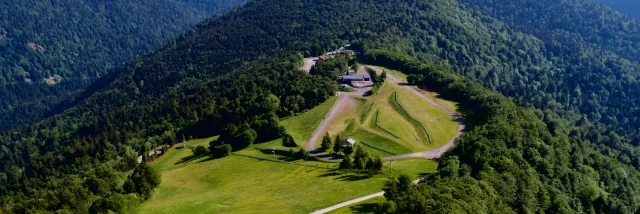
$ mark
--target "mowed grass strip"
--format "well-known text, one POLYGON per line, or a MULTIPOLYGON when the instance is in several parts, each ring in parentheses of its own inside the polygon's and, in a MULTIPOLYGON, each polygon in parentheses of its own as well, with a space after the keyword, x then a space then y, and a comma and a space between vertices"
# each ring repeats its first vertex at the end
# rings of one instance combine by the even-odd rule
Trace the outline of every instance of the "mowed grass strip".
MULTIPOLYGON (((378 133, 389 138, 396 138, 392 140, 402 147, 406 148, 410 151, 405 153, 417 152, 426 150, 427 146, 423 141, 420 130, 417 130, 413 122, 403 116, 390 101, 393 97, 393 92, 399 89, 397 85, 393 84, 389 84, 376 96, 377 110, 380 111, 381 115, 378 119, 378 124, 381 126, 386 128, 393 133, 400 137, 397 138, 383 131, 372 131, 378 129, 375 123, 375 118, 370 117, 368 122, 364 128, 370 130, 371 132, 378 133)), ((392 150, 398 154, 403 154, 392 150)))
MULTIPOLYGON (((401 154, 412 153, 413 151, 405 147, 391 139, 383 136, 374 132, 361 128, 351 133, 349 136, 355 139, 359 142, 365 142, 372 145, 392 152, 397 154, 401 154)), ((389 156, 389 154, 385 152, 375 149, 367 147, 362 147, 367 151, 374 156, 381 156, 379 157, 389 156)))
MULTIPOLYGON (((154 162, 150 165, 162 173, 162 182, 154 192, 151 198, 140 206, 138 212, 155 214, 170 213, 307 213, 330 206, 338 203, 381 191, 382 184, 390 176, 396 176, 401 173, 412 175, 417 178, 419 174, 436 171, 437 165, 434 161, 423 159, 412 159, 393 161, 393 170, 389 171, 387 162, 383 168, 386 174, 372 177, 355 173, 267 161, 234 155, 220 159, 210 160, 206 157, 199 158, 189 162, 177 164, 182 158, 191 156, 192 152, 188 149, 172 149, 164 157, 163 161, 154 162)), ((240 151, 249 153, 258 152, 251 148, 240 151)))
POLYGON ((310 139, 312 134, 324 118, 338 98, 337 96, 333 96, 326 101, 320 105, 312 109, 297 116, 285 118, 285 119, 281 121, 281 124, 286 127, 288 133, 291 134, 298 145, 303 146, 304 142, 310 139))
POLYGON ((408 90, 404 89, 405 90, 397 90, 398 95, 398 99, 409 113, 415 118, 422 123, 430 134, 433 143, 427 146, 428 149, 436 148, 446 143, 456 135, 458 131, 458 123, 449 115, 440 109, 408 90))
POLYGON ((412 115, 411 115, 400 101, 398 97, 398 93, 394 92, 393 96, 394 97, 390 99, 390 101, 394 107, 394 109, 404 117, 404 119, 409 121, 412 123, 413 127, 421 141, 423 143, 431 144, 432 142, 431 136, 430 134, 423 123, 412 115), (425 138, 426 135, 426 140, 425 138))
MULTIPOLYGON (((342 137, 351 137, 360 142, 365 142, 398 154, 403 154, 423 151, 435 148, 440 145, 441 138, 451 138, 456 135, 457 127, 445 127, 451 129, 449 133, 440 131, 436 132, 430 130, 424 120, 422 121, 428 131, 433 132, 432 137, 435 143, 431 144, 423 142, 428 140, 425 131, 417 130, 413 121, 402 116, 399 112, 395 110, 392 103, 389 103, 394 91, 398 91, 400 96, 404 96, 412 102, 403 103, 403 105, 432 105, 414 94, 408 94, 405 92, 412 93, 405 88, 390 82, 378 94, 364 98, 365 102, 361 103, 359 107, 341 115, 332 123, 329 129, 330 134, 342 133, 342 137), (378 128, 375 123, 376 118, 375 111, 379 111, 380 115, 378 119, 379 124, 400 137, 398 138, 378 128), (421 140, 421 135, 425 135, 423 140, 421 140), (448 136, 438 136, 443 134, 448 136)), ((423 106, 413 107, 404 106, 410 111, 418 110, 423 112, 415 113, 417 117, 424 113, 428 115, 438 112, 427 109, 423 106)), ((369 152, 378 154, 382 156, 388 156, 388 154, 371 148, 366 148, 369 152)), ((436 108, 442 114, 437 117, 451 118, 436 108)), ((437 123, 433 126, 440 126, 437 123)))
MULTIPOLYGON (((439 94, 434 92, 425 90, 420 88, 417 86, 409 86, 412 88, 429 98, 433 100, 437 103, 442 106, 446 109, 452 112, 457 112, 457 103, 447 100, 441 99, 439 94)), ((390 69, 384 67, 376 66, 372 66, 385 71, 387 72, 387 73, 392 75, 403 82, 403 83, 407 83, 407 75, 399 71, 390 69)), ((427 88, 430 86, 426 86, 427 88)), ((392 80, 387 80, 390 81, 392 80)))

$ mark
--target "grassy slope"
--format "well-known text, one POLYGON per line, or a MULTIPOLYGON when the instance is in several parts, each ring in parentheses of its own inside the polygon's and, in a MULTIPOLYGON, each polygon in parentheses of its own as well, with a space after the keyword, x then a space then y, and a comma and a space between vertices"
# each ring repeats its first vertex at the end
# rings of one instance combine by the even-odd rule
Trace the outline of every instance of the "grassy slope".
MULTIPOLYGON (((437 163, 422 159, 408 159, 393 162, 393 171, 389 172, 385 164, 385 175, 379 175, 371 178, 353 173, 346 173, 338 171, 258 160, 234 155, 220 159, 210 160, 204 157, 181 163, 184 158, 188 157, 193 153, 188 149, 172 149, 165 156, 150 164, 162 174, 162 182, 156 190, 150 200, 142 204, 139 213, 263 213, 267 211, 271 213, 306 213, 379 191, 388 175, 397 176, 400 172, 416 176, 421 173, 436 171, 437 163)), ((261 153, 251 148, 240 151, 246 154, 270 156, 261 153)), ((189 145, 207 145, 210 139, 195 142, 190 140, 189 145)))
MULTIPOLYGON (((198 158, 189 158, 193 153, 188 149, 172 149, 164 156, 150 164, 162 174, 162 183, 155 191, 151 199, 143 204, 139 209, 139 213, 260 213, 267 211, 274 213, 306 213, 379 191, 388 176, 396 176, 401 173, 417 176, 422 173, 435 171, 437 164, 429 160, 421 159, 398 160, 393 162, 393 170, 389 171, 388 162, 384 163, 385 174, 369 178, 367 176, 325 169, 266 161, 234 155, 221 159, 211 160, 206 157, 198 158)), ((402 127, 409 130, 413 129, 403 117, 390 106, 388 99, 393 91, 398 91, 402 97, 407 96, 406 102, 401 98, 401 102, 414 114, 428 112, 421 120, 437 123, 434 127, 446 127, 446 120, 439 120, 443 115, 434 112, 429 106, 401 87, 389 84, 378 95, 364 99, 359 99, 359 107, 338 117, 329 131, 334 134, 345 129, 349 120, 357 125, 348 135, 360 141, 364 141, 398 153, 408 153, 430 146, 408 140, 398 140, 375 127, 375 111, 380 110, 385 118, 386 127, 407 135, 402 127), (374 101, 377 105, 367 114, 374 101)), ((281 122, 294 137, 300 146, 307 140, 338 97, 332 97, 327 102, 301 115, 284 119, 281 122)), ((255 148, 283 148, 279 139, 239 151, 239 153, 265 157, 274 157, 261 152, 255 148)), ((357 212, 369 210, 372 204, 384 198, 376 198, 335 212, 357 212)), ((188 141, 189 146, 203 145, 207 146, 211 138, 188 141)), ((330 166, 336 163, 301 161, 297 162, 330 166)), ((388 156, 383 152, 369 148, 371 155, 388 156)), ((447 132, 439 134, 445 136, 447 132)), ((275 156, 281 159, 285 157, 275 156)))
MULTIPOLYGON (((329 130, 330 134, 343 133, 344 137, 351 137, 360 142, 366 142, 393 152, 400 154, 422 151, 436 148, 449 141, 457 133, 457 123, 448 115, 404 88, 392 83, 389 79, 388 82, 378 94, 366 98, 361 102, 359 107, 340 116, 334 121, 329 130), (422 122, 430 133, 434 143, 429 145, 425 132, 415 124, 405 117, 396 109, 390 101, 394 90, 398 92, 400 102, 406 107, 410 114, 422 122), (387 133, 375 126, 375 111, 380 111, 379 124, 400 137, 399 139, 387 133), (357 128, 352 131, 343 132, 346 128, 349 121, 356 121, 357 128), (374 102, 377 104, 369 111, 374 102)), ((438 99, 436 94, 424 91, 429 97, 433 98, 440 104, 446 108, 451 107, 455 111, 456 104, 449 101, 438 99)), ((389 154, 373 149, 367 149, 373 155, 388 156, 389 154)), ((388 71, 392 74, 401 79, 406 79, 406 75, 395 71, 388 71)))
MULTIPOLYGON (((457 103, 446 100, 440 99, 438 93, 433 92, 421 89, 416 86, 412 86, 410 87, 414 89, 429 98, 433 100, 437 103, 442 106, 446 109, 452 112, 456 112, 457 110, 457 103)), ((406 83, 407 82, 406 77, 407 79, 407 75, 398 71, 378 66, 372 66, 386 71, 390 74, 397 78, 406 83)))
POLYGON ((335 96, 330 98, 322 104, 302 114, 294 117, 290 117, 285 119, 281 121, 281 124, 285 126, 287 130, 294 138, 297 144, 304 147, 304 142, 309 140, 314 131, 324 118, 324 117, 329 111, 334 103, 337 99, 339 98, 335 96))

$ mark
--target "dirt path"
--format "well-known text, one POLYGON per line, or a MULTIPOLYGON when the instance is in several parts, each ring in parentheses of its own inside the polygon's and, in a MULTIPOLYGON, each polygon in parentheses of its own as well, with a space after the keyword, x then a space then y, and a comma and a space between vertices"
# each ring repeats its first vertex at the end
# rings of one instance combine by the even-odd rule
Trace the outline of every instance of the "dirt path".
MULTIPOLYGON (((383 160, 393 160, 413 158, 418 158, 437 159, 441 157, 443 153, 447 151, 452 148, 455 144, 455 140, 457 139, 464 133, 465 127, 460 117, 455 113, 448 110, 437 103, 433 100, 425 96, 407 85, 402 85, 400 80, 392 75, 387 73, 387 76, 396 84, 398 84, 430 103, 449 115, 458 122, 458 133, 448 142, 444 145, 438 148, 426 151, 415 153, 384 157, 383 160)), ((314 212, 311 214, 321 214, 354 204, 376 197, 384 195, 384 192, 379 192, 351 200, 326 208, 314 212)), ((375 67, 367 66, 377 71, 377 72, 381 72, 381 70, 375 67)), ((414 181, 415 185, 421 180, 419 179, 414 181)))
MULTIPOLYGON (((435 149, 430 150, 421 152, 392 156, 384 157, 383 160, 392 160, 412 158, 420 158, 437 159, 441 157, 443 153, 447 151, 452 148, 455 144, 455 140, 459 138, 463 134, 466 127, 459 116, 455 113, 450 111, 437 103, 433 100, 425 96, 413 88, 405 84, 399 79, 394 76, 387 73, 387 75, 394 83, 399 85, 410 91, 416 95, 449 115, 458 122, 458 132, 452 139, 442 146, 435 149)), ((366 66, 378 72, 383 72, 379 69, 371 66, 366 66)))
MULTIPOLYGON (((361 197, 337 204, 336 205, 312 212, 311 214, 321 214, 329 212, 343 207, 358 203, 376 197, 384 196, 384 191, 382 191, 376 193, 361 197)), ((418 179, 413 181, 414 184, 416 184, 422 179, 418 179)))
POLYGON ((366 92, 370 91, 370 88, 359 88, 354 92, 340 92, 340 96, 336 102, 333 106, 329 111, 322 122, 309 140, 306 144, 306 149, 313 154, 319 153, 316 151, 318 139, 325 135, 328 128, 337 116, 354 108, 357 107, 357 102, 352 98, 363 96, 366 92))
POLYGON ((344 207, 349 205, 358 203, 375 197, 379 197, 384 195, 384 191, 380 192, 378 192, 373 194, 358 198, 341 203, 333 206, 312 212, 311 214, 321 214, 325 213, 344 207))
POLYGON ((303 67, 299 68, 305 72, 309 73, 311 69, 316 63, 318 59, 317 57, 312 57, 314 58, 304 58, 303 63, 304 61, 304 63, 303 67))

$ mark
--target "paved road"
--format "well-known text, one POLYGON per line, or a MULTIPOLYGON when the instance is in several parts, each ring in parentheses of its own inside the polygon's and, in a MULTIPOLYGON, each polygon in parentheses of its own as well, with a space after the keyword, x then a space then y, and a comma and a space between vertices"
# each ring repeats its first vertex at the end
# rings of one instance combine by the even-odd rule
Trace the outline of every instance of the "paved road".
MULTIPOLYGON (((401 86, 405 88, 438 108, 444 112, 448 114, 457 121, 459 125, 458 132, 455 137, 448 142, 444 145, 438 148, 426 151, 415 153, 400 155, 383 157, 383 160, 392 160, 414 158, 421 158, 436 159, 441 157, 443 153, 447 151, 452 148, 455 144, 455 140, 459 138, 464 132, 465 126, 459 116, 443 107, 433 100, 425 96, 419 92, 412 88, 406 85, 401 86)), ((320 214, 344 207, 379 196, 383 196, 384 192, 378 192, 373 194, 362 197, 344 202, 330 207, 315 211, 311 214, 320 214)), ((403 83, 399 79, 393 76, 394 75, 386 74, 390 79, 397 84, 403 83)), ((382 71, 374 67, 366 66, 380 72, 382 71)), ((413 181, 417 184, 420 180, 420 179, 413 181)))
POLYGON ((346 206, 364 201, 375 197, 379 197, 384 195, 384 191, 380 192, 378 192, 373 194, 347 201, 333 206, 312 212, 311 214, 321 214, 329 212, 346 206))
POLYGON ((364 88, 356 88, 356 92, 340 92, 339 98, 327 114, 324 119, 315 132, 306 144, 306 149, 315 155, 317 153, 316 149, 318 145, 317 144, 318 139, 325 135, 327 129, 335 119, 339 115, 350 110, 356 106, 355 102, 353 98, 362 96, 366 93, 371 90, 371 87, 364 88))
MULTIPOLYGON (((383 191, 365 196, 347 201, 336 205, 312 212, 311 214, 321 214, 325 213, 344 207, 349 205, 358 203, 375 197, 379 197, 384 195, 384 191, 383 191)), ((416 184, 422 179, 418 179, 413 181, 414 184, 416 184)))
POLYGON ((314 57, 310 58, 304 58, 304 65, 300 69, 308 73, 309 73, 311 69, 316 63, 318 59, 318 57, 314 57))

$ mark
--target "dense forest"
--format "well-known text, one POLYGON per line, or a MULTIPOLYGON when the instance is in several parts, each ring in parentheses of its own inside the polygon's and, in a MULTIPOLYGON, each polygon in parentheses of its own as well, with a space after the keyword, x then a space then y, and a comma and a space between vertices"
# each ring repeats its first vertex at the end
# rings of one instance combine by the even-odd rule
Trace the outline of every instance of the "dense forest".
POLYGON ((634 17, 638 19, 640 19, 640 2, 633 0, 596 0, 594 1, 599 2, 609 6, 621 12, 634 17))
POLYGON ((636 213, 640 212, 640 188, 636 185, 640 180, 640 172, 631 166, 618 163, 613 154, 605 155, 594 149, 596 145, 582 139, 578 132, 588 132, 588 127, 565 126, 554 122, 544 123, 531 111, 516 105, 510 100, 442 67, 423 64, 408 56, 384 51, 371 50, 367 54, 367 61, 374 62, 409 73, 409 83, 424 86, 439 93, 443 98, 459 102, 464 119, 469 125, 454 149, 446 153, 444 158, 440 160, 437 173, 428 175, 420 185, 412 185, 411 180, 404 176, 387 182, 384 189, 387 202, 378 207, 380 213, 636 213))
POLYGON ((8 213, 42 210, 85 212, 92 210, 126 210, 132 197, 144 199, 148 189, 157 182, 144 166, 136 167, 135 157, 154 146, 172 143, 183 136, 199 137, 219 134, 228 139, 250 139, 233 145, 235 149, 282 135, 276 118, 301 112, 327 99, 337 88, 329 78, 297 72, 303 56, 315 56, 348 43, 366 53, 375 62, 416 74, 412 82, 430 87, 461 103, 470 130, 442 163, 437 176, 429 179, 438 189, 422 186, 410 197, 389 198, 388 211, 407 212, 422 204, 432 209, 448 205, 454 195, 457 204, 448 209, 528 212, 638 212, 637 189, 632 184, 637 183, 640 164, 637 136, 638 112, 637 58, 636 21, 609 9, 599 13, 577 14, 581 6, 599 7, 586 0, 560 1, 567 12, 549 14, 556 6, 524 0, 480 4, 460 4, 453 0, 393 0, 385 1, 339 0, 322 1, 302 0, 254 0, 234 12, 206 20, 154 53, 117 67, 94 83, 76 100, 69 102, 67 110, 35 124, 0 133, 0 182, 8 185, 0 186, 0 207, 8 213), (460 190, 452 190, 446 185, 467 189, 478 197, 462 197, 460 190), (141 187, 124 185, 134 178, 148 184, 141 187), (508 8, 515 4, 524 9, 509 17, 508 8), (135 176, 127 178, 125 172, 135 168, 135 176), (493 91, 512 98, 525 109, 493 91), (522 22, 524 18, 532 19, 535 25, 522 22))
POLYGON ((140 1, 124 0, 109 1, 85 0, 58 1, 22 0, 9 0, 0 2, 0 130, 6 130, 10 128, 33 122, 61 109, 91 83, 134 56, 148 52, 164 44, 211 15, 225 12, 246 2, 246 0, 144 0, 140 1))

